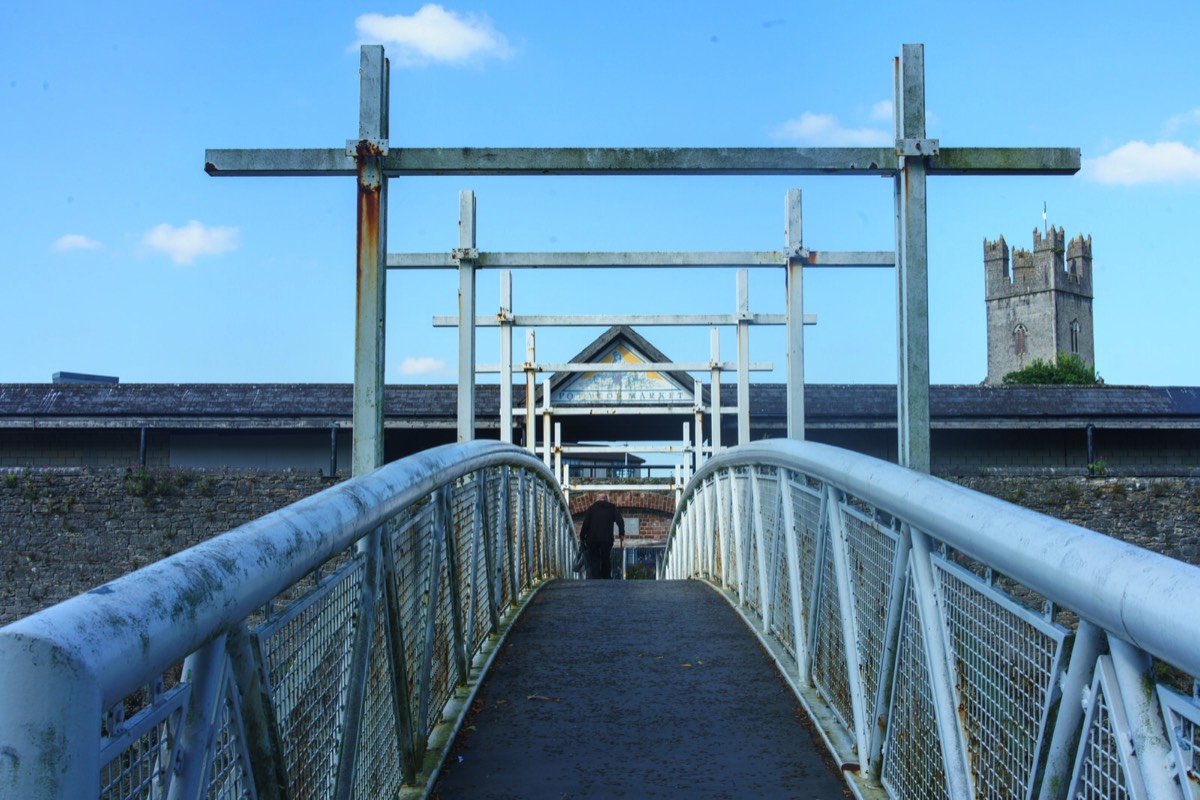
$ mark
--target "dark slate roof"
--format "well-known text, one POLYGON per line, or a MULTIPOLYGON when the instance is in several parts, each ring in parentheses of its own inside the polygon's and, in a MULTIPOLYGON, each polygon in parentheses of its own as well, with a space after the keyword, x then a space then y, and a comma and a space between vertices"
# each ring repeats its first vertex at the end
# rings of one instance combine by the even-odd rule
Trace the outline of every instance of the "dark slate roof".
MULTIPOLYGON (((205 420, 236 420, 250 427, 257 421, 287 426, 291 421, 308 425, 348 422, 352 412, 352 386, 341 384, 0 384, 0 427, 13 428, 62 425, 89 420, 138 424, 138 420, 188 420, 201 427, 205 420)), ((1091 421, 1119 427, 1200 427, 1200 387, 1056 386, 932 386, 930 400, 933 427, 1009 427, 1074 426, 1091 421)), ((896 387, 888 385, 814 385, 805 387, 806 423, 815 427, 895 425, 896 387)), ((452 421, 456 413, 456 385, 391 385, 385 389, 385 414, 397 424, 452 421)), ((751 384, 750 414, 757 423, 777 424, 786 417, 786 388, 783 384, 751 384)), ((496 419, 499 414, 499 385, 487 384, 476 388, 476 406, 479 417, 496 419)), ((723 406, 736 403, 736 385, 722 384, 723 406)), ((523 408, 524 387, 513 387, 514 408, 523 408)))
MULTIPOLYGON (((934 385, 930 389, 931 425, 945 427, 992 427, 1084 424, 1102 420, 1109 424, 1200 427, 1200 387, 1093 386, 987 386, 934 385)), ((805 386, 805 414, 808 425, 842 422, 850 425, 877 422, 895 423, 897 411, 897 389, 890 385, 838 385, 819 384, 805 386)), ((751 417, 786 417, 786 386, 779 384, 751 384, 751 417)), ((722 404, 731 404, 736 396, 736 385, 722 384, 722 404)))

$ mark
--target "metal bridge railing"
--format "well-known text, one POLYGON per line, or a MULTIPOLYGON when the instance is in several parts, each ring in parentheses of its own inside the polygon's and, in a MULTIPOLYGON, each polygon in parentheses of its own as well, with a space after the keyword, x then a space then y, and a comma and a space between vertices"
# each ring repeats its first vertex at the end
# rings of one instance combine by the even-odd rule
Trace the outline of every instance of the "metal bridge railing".
POLYGON ((403 785, 433 775, 469 701, 469 691, 531 588, 544 577, 570 575, 573 535, 569 511, 550 471, 527 451, 498 443, 475 442, 436 448, 356 478, 91 591, 0 629, 0 796, 18 798, 112 798, 395 798, 403 785))
POLYGON ((1200 675, 1200 569, 1093 532, 860 454, 811 443, 778 440, 739 446, 709 461, 689 483, 672 525, 663 571, 666 578, 704 578, 722 587, 776 657, 860 797, 928 798, 1200 798, 1200 706, 1194 677, 1200 675))

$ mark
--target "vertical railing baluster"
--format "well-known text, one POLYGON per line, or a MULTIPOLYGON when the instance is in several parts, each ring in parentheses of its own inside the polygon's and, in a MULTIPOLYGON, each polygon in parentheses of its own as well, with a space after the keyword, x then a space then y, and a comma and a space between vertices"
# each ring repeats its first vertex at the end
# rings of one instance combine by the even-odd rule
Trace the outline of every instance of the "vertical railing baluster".
POLYGON ((770 602, 767 595, 769 584, 767 577, 765 535, 762 517, 763 506, 757 468, 751 467, 750 472, 751 494, 751 505, 749 512, 753 525, 753 531, 756 553, 756 564, 758 576, 758 589, 760 609, 764 630, 770 631, 771 621, 770 602))
POLYGON ((802 686, 811 687, 811 658, 807 638, 807 628, 804 611, 805 607, 804 588, 801 583, 800 572, 800 552, 796 527, 795 513, 791 479, 781 470, 781 484, 780 489, 782 506, 790 601, 790 610, 793 628, 793 642, 799 680, 802 686))
MULTIPOLYGON (((901 624, 911 542, 908 536, 898 536, 892 563, 892 573, 887 596, 888 603, 884 637, 884 650, 880 663, 880 672, 874 698, 873 709, 870 719, 878 721, 887 719, 892 697, 893 681, 898 653, 898 643, 901 624)), ((880 779, 882 764, 882 750, 886 731, 883 724, 875 724, 871 727, 871 739, 869 755, 869 774, 876 782, 880 779)))
POLYGON ((253 646, 246 623, 242 622, 228 633, 226 646, 231 662, 233 677, 238 689, 243 725, 252 776, 258 800, 284 800, 287 796, 287 776, 280 734, 269 698, 261 656, 261 650, 253 646))
POLYGON ((860 661, 857 607, 858 601, 855 583, 849 561, 849 543, 846 534, 842 506, 845 498, 840 491, 827 486, 825 490, 828 496, 830 540, 836 582, 847 682, 850 690, 851 710, 853 717, 853 733, 860 761, 866 762, 869 757, 869 734, 866 713, 866 695, 860 661))
POLYGON ((908 526, 911 543, 911 564, 917 609, 930 685, 929 692, 932 699, 947 783, 946 789, 950 800, 968 800, 973 797, 973 783, 964 734, 958 714, 958 704, 955 692, 955 674, 945 636, 945 626, 932 569, 932 556, 928 534, 908 526))
POLYGON ((166 794, 161 793, 164 787, 158 786, 155 796, 173 800, 180 800, 207 795, 201 789, 210 772, 212 744, 215 735, 214 726, 221 706, 224 702, 227 655, 226 650, 226 636, 221 634, 187 657, 183 667, 180 682, 190 684, 191 690, 178 740, 166 753, 169 757, 176 748, 181 752, 178 771, 173 764, 160 765, 160 771, 171 777, 166 794))

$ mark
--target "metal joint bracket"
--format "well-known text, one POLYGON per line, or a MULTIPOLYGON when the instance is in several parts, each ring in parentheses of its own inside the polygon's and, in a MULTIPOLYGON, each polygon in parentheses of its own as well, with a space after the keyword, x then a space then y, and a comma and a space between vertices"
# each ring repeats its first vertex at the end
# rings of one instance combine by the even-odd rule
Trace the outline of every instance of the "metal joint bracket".
POLYGON ((387 139, 364 139, 360 140, 346 140, 346 155, 352 158, 361 157, 380 157, 387 156, 389 152, 389 144, 387 139))
POLYGON ((476 261, 479 257, 479 249, 472 247, 465 248, 454 248, 451 253, 452 260, 457 262, 468 261, 476 261))
POLYGON ((802 246, 796 246, 796 247, 787 252, 786 254, 789 260, 799 260, 806 263, 808 262, 811 254, 809 249, 802 246))
POLYGON ((940 147, 939 140, 935 139, 911 138, 896 140, 896 152, 898 156, 910 157, 935 156, 939 154, 940 147))

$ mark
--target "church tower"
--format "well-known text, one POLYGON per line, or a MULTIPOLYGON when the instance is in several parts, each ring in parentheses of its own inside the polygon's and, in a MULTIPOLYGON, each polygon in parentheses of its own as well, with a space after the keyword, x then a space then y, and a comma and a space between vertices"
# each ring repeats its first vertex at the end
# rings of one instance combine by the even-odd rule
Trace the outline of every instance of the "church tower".
POLYGON ((1092 257, 1090 237, 1077 236, 1064 247, 1063 228, 1050 228, 1044 236, 1035 228, 1033 252, 1012 248, 1011 255, 1003 236, 994 242, 984 241, 987 332, 987 385, 1001 385, 1005 374, 1022 369, 1037 359, 1051 361, 1061 354, 1078 356, 1087 366, 1094 366, 1092 257))

